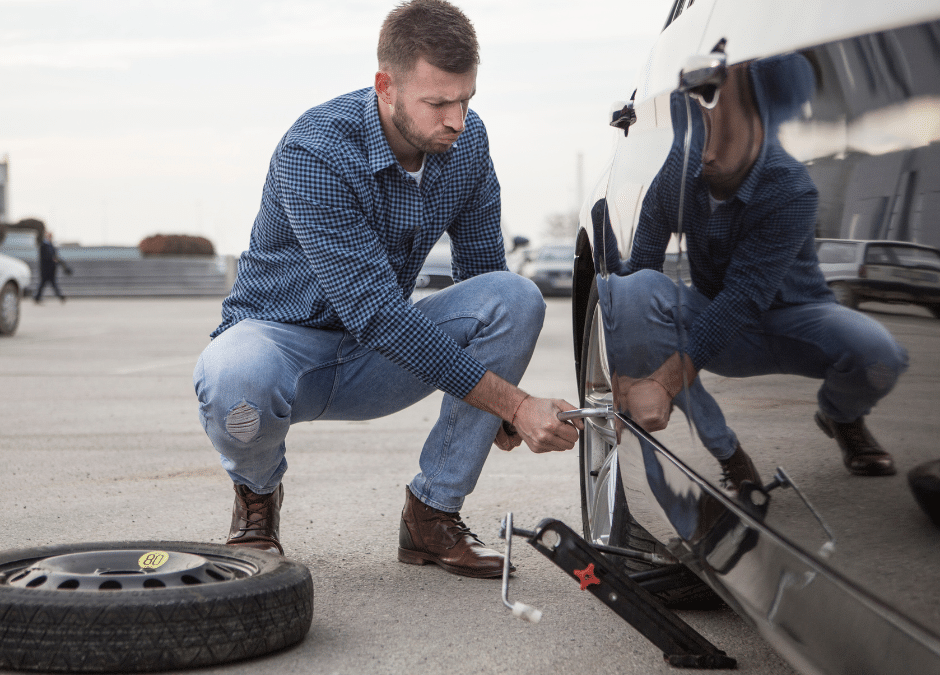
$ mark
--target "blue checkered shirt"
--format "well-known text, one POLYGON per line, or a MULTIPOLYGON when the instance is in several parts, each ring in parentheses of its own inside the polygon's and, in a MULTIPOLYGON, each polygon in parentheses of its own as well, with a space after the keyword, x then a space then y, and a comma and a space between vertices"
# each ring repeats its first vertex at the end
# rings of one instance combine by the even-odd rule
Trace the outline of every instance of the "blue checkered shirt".
MULTIPOLYGON (((805 168, 776 142, 768 142, 735 195, 710 212, 708 187, 701 175, 701 146, 690 154, 683 225, 693 287, 713 301, 689 328, 687 350, 696 368, 701 369, 743 330, 758 328, 762 313, 772 308, 835 300, 819 268, 814 239, 818 193, 805 168)), ((619 275, 646 268, 662 271, 665 250, 671 234, 677 230, 679 186, 682 168, 682 152, 675 146, 645 197, 629 261, 619 275)))
POLYGON ((420 186, 397 162, 382 132, 374 89, 356 91, 310 109, 288 130, 273 154, 248 250, 241 255, 235 285, 223 304, 222 323, 212 334, 213 338, 245 317, 349 332, 361 345, 374 349, 428 384, 463 399, 484 375, 486 368, 414 307, 409 300, 426 256, 445 231, 450 233, 454 282, 488 272, 507 269, 500 225, 500 190, 490 155, 484 125, 473 111, 468 112, 465 130, 447 153, 428 156, 420 186))

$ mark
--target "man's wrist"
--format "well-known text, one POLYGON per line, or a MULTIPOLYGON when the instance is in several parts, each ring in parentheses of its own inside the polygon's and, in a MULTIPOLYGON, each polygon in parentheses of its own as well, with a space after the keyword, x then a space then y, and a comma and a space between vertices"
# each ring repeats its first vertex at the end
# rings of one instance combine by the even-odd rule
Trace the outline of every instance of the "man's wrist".
POLYGON ((692 383, 697 375, 696 371, 688 354, 675 351, 648 379, 662 386, 671 401, 681 391, 692 383))

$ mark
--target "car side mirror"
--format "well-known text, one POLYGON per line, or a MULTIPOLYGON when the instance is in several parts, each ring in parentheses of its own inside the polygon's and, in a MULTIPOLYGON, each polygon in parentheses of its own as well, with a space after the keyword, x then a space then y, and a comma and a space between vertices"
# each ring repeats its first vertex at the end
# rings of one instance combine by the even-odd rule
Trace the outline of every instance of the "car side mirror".
POLYGON ((526 246, 530 243, 529 239, 523 236, 515 236, 512 240, 512 247, 510 253, 514 252, 517 250, 526 246))
POLYGON ((680 72, 678 90, 683 93, 687 93, 698 101, 704 107, 708 109, 713 108, 717 103, 717 93, 727 76, 727 58, 725 52, 726 39, 721 39, 708 55, 694 55, 688 59, 685 66, 680 72))
POLYGON ((628 136, 629 127, 636 123, 637 119, 634 106, 636 91, 635 89, 629 102, 624 105, 621 109, 612 111, 610 126, 624 130, 624 136, 628 136))

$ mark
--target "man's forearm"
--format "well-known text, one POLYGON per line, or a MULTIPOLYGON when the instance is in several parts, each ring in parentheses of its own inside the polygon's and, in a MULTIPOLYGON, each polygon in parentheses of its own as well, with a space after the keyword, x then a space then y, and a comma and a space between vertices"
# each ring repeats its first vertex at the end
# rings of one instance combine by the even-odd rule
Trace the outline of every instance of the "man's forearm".
POLYGON ((565 401, 533 397, 488 370, 483 377, 463 400, 474 407, 487 412, 512 424, 532 451, 538 453, 571 449, 578 439, 578 430, 584 427, 580 419, 570 424, 560 421, 557 416, 559 412, 570 410, 575 407, 565 401))
POLYGON ((463 400, 467 403, 479 409, 483 410, 511 423, 522 403, 529 395, 491 371, 487 371, 478 383, 463 400))
POLYGON ((697 372, 688 354, 681 352, 675 352, 653 373, 647 378, 658 383, 668 394, 670 401, 682 390, 691 384, 697 376, 697 372))

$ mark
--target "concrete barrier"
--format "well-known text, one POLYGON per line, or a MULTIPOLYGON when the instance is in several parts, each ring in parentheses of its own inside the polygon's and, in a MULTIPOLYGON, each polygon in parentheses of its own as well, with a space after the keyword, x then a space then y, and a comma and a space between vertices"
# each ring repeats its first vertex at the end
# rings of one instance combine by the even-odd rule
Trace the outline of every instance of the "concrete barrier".
MULTIPOLYGON (((64 295, 69 297, 200 296, 223 296, 228 294, 234 282, 237 268, 237 259, 233 256, 189 256, 128 259, 85 259, 61 255, 74 274, 68 276, 60 267, 57 277, 57 282, 64 295)), ((38 263, 34 260, 27 260, 32 270, 32 280, 26 292, 34 294, 39 281, 38 263)), ((48 297, 52 290, 47 287, 43 296, 48 297)))

